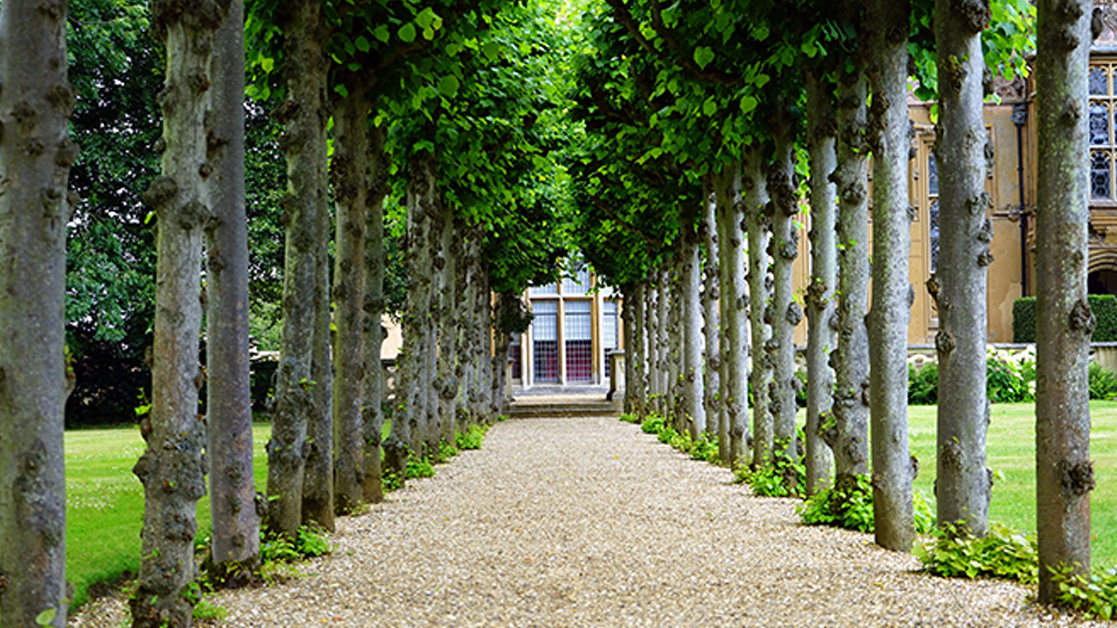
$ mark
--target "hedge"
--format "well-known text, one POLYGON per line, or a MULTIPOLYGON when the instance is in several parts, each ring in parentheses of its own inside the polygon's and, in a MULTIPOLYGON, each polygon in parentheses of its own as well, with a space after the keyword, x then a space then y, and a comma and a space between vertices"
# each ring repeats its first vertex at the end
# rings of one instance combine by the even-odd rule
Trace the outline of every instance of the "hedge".
MULTIPOLYGON (((1117 295, 1088 295, 1088 302, 1097 320, 1097 324, 1092 337, 1092 342, 1117 342, 1117 295)), ((1036 297, 1026 297, 1017 299, 1013 306, 1013 342, 1018 343, 1033 343, 1037 340, 1035 336, 1036 314, 1036 297)))

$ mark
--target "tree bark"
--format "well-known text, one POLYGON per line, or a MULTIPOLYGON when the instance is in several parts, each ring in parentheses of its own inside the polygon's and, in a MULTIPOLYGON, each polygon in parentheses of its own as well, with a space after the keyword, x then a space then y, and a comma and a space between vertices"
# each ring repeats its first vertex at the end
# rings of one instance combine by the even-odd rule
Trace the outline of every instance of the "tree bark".
POLYGON ((667 367, 667 408, 677 432, 689 431, 687 418, 688 408, 685 396, 685 363, 686 339, 685 332, 686 304, 684 300, 683 273, 684 258, 683 243, 679 242, 671 263, 672 268, 664 273, 670 278, 665 282, 667 286, 668 319, 667 367))
MULTIPOLYGON (((327 203, 320 213, 316 237, 317 246, 316 259, 317 263, 314 294, 317 315, 312 346, 312 379, 315 383, 310 390, 312 408, 307 433, 309 449, 304 480, 302 515, 304 526, 318 526, 330 532, 335 531, 334 481, 334 434, 332 404, 333 374, 331 354, 331 317, 328 244, 330 233, 330 217, 327 203)), ((323 161, 320 176, 323 182, 327 181, 327 163, 323 161)))
POLYGON ((1052 569, 1066 568, 1083 577, 1090 575, 1090 492, 1094 487, 1093 465, 1089 458, 1088 353, 1095 320, 1086 299, 1088 248, 1088 114, 1088 71, 1092 4, 1085 0, 1040 0, 1038 10, 1037 94, 1039 154, 1036 254, 1037 309, 1046 315, 1037 318, 1036 456, 1037 472, 1037 518, 1039 565, 1039 601, 1046 604, 1057 602, 1058 586, 1052 580, 1052 569))
POLYGON ((927 284, 938 305, 939 327, 936 337, 939 381, 935 494, 938 524, 953 523, 977 537, 986 534, 993 473, 986 466, 986 434, 990 411, 986 393, 987 273, 993 229, 985 212, 992 202, 985 190, 987 136, 983 118, 983 72, 985 67, 980 32, 989 25, 989 0, 936 0, 935 27, 939 82, 939 121, 934 152, 939 174, 940 261, 927 284))
POLYGON ((725 447, 718 450, 723 462, 735 466, 743 464, 747 455, 748 425, 748 365, 750 349, 748 338, 748 292, 745 273, 747 259, 744 224, 745 218, 741 196, 740 163, 727 164, 714 180, 718 215, 721 286, 720 295, 722 330, 722 376, 723 402, 727 416, 728 433, 723 439, 725 447))
POLYGON ((130 603, 134 626, 191 626, 194 603, 186 590, 196 576, 193 541, 197 529, 196 503, 205 493, 205 424, 198 412, 198 394, 203 378, 198 362, 202 311, 199 270, 202 253, 203 228, 213 218, 203 180, 213 169, 207 159, 206 114, 210 97, 214 35, 228 9, 228 5, 190 5, 181 12, 170 2, 153 5, 153 24, 157 38, 164 42, 167 52, 167 74, 159 99, 164 118, 162 172, 145 193, 145 201, 157 211, 157 283, 152 375, 152 403, 150 415, 140 422, 147 448, 132 470, 144 486, 145 500, 141 563, 138 585, 130 603))
POLYGON ((705 360, 704 403, 706 418, 705 430, 711 440, 728 431, 721 387, 722 356, 720 339, 721 330, 719 303, 720 295, 720 284, 716 198, 713 188, 712 176, 707 176, 704 187, 703 208, 699 231, 704 245, 702 261, 703 284, 702 299, 704 322, 703 331, 705 339, 704 352, 705 360))
POLYGON ((65 401, 73 381, 64 357, 66 228, 76 198, 68 194, 69 170, 79 151, 67 134, 76 94, 67 79, 66 50, 66 3, 6 0, 0 6, 0 83, 0 168, 5 182, 0 202, 0 256, 4 261, 4 272, 0 274, 0 479, 0 579, 7 584, 0 589, 0 616, 4 625, 34 626, 40 612, 55 613, 48 625, 66 626, 68 605, 65 572, 65 488, 63 438, 65 401))
POLYGON ((645 353, 646 345, 644 340, 647 329, 646 312, 646 282, 638 282, 633 284, 625 291, 622 305, 625 316, 625 356, 627 364, 625 376, 626 396, 626 411, 643 418, 646 414, 646 369, 647 363, 645 353))
POLYGON ((829 355, 835 346, 835 334, 831 323, 834 316, 837 281, 836 213, 836 190, 829 178, 836 168, 837 123, 834 114, 834 83, 821 77, 815 72, 807 72, 806 77, 808 129, 807 134, 810 169, 810 224, 811 276, 806 296, 808 326, 807 365, 807 414, 804 432, 805 438, 806 495, 813 495, 829 486, 833 456, 823 437, 822 423, 828 422, 832 405, 834 376, 829 364, 829 355))
POLYGON ((873 0, 867 4, 866 17, 874 53, 870 82, 872 87, 873 199, 872 306, 869 317, 871 397, 870 401, 873 473, 872 481, 876 543, 887 549, 909 552, 914 535, 912 500, 913 463, 910 455, 907 422, 907 331, 914 292, 909 280, 910 225, 914 214, 909 210, 908 167, 911 140, 907 104, 907 37, 910 8, 908 0, 873 0))
POLYGON ((366 267, 364 338, 364 390, 362 411, 364 447, 364 472, 363 495, 365 502, 371 504, 383 501, 381 447, 384 416, 383 407, 384 398, 381 353, 384 335, 381 319, 385 309, 384 286, 385 264, 383 203, 388 192, 387 179, 387 156, 384 145, 386 133, 384 127, 373 127, 369 129, 368 193, 365 217, 365 230, 366 242, 364 263, 366 267))
POLYGON ((248 277, 248 252, 245 195, 244 145, 244 76, 243 1, 231 2, 229 15, 217 33, 214 89, 208 159, 215 169, 207 182, 215 219, 206 226, 207 256, 207 455, 209 463, 213 573, 227 586, 242 586, 250 581, 244 575, 254 573, 260 562, 260 520, 255 504, 249 350, 248 277))
POLYGON ((701 268, 700 235, 697 228, 698 208, 691 208, 683 212, 681 241, 682 247, 679 274, 680 291, 679 296, 682 331, 682 394, 685 425, 689 430, 692 439, 697 440, 706 430, 706 410, 703 404, 703 359, 702 352, 703 330, 703 311, 701 297, 701 268))
MULTIPOLYGON (((793 264, 798 255, 799 235, 794 223, 798 208, 794 185, 794 145, 793 120, 789 112, 782 103, 773 120, 773 132, 775 143, 774 161, 767 174, 767 188, 770 198, 768 211, 772 225, 772 234, 769 246, 774 282, 772 301, 765 313, 765 319, 772 327, 772 336, 765 348, 773 363, 771 390, 769 401, 773 424, 774 456, 794 460, 799 459, 796 435, 796 392, 794 330, 803 317, 802 308, 794 301, 793 264)), ((789 489, 797 491, 798 478, 789 473, 784 481, 789 489)))
POLYGON ((335 259, 333 297, 335 305, 333 359, 334 370, 332 403, 335 459, 335 510, 340 515, 352 514, 365 501, 365 458, 364 449, 365 433, 362 414, 365 359, 364 345, 366 268, 366 227, 368 196, 368 161, 369 147, 368 116, 371 105, 365 97, 365 87, 354 83, 347 96, 339 100, 334 115, 334 153, 331 163, 336 211, 335 259))
POLYGON ((317 327, 319 304, 315 294, 318 274, 318 243, 320 218, 327 206, 325 176, 326 152, 324 82, 326 67, 320 22, 320 3, 305 0, 286 4, 278 16, 278 23, 285 34, 287 99, 274 113, 287 128, 280 144, 285 153, 287 164, 288 192, 280 201, 286 226, 283 336, 272 411, 272 435, 268 445, 268 505, 265 522, 270 530, 294 539, 303 520, 303 491, 308 450, 307 429, 314 409, 311 390, 316 385, 312 369, 314 338, 317 327))
POLYGON ((768 250, 770 240, 769 221, 763 212, 768 200, 767 186, 762 173, 760 156, 757 149, 751 148, 746 150, 742 163, 741 178, 746 228, 748 233, 748 254, 749 270, 747 278, 749 291, 748 306, 753 350, 749 385, 753 395, 752 467, 759 468, 770 462, 773 445, 773 421, 769 403, 769 385, 772 380, 772 363, 764 349, 772 336, 771 327, 765 320, 765 309, 771 293, 768 250))
POLYGON ((830 363, 835 373, 835 389, 832 409, 833 425, 825 430, 825 437, 834 455, 835 487, 849 487, 855 483, 855 476, 868 473, 869 374, 869 349, 866 322, 869 287, 868 188, 867 167, 869 149, 865 135, 867 128, 867 80, 863 72, 857 71, 839 76, 837 91, 839 136, 837 168, 831 177, 837 188, 839 208, 836 230, 838 242, 838 300, 833 324, 837 325, 837 349, 831 353, 830 363))
POLYGON ((652 273, 653 277, 649 279, 645 288, 647 328, 645 335, 646 356, 648 372, 648 389, 649 393, 648 410, 662 417, 666 416, 663 406, 663 395, 661 369, 661 358, 660 331, 661 327, 660 308, 660 300, 661 290, 658 279, 658 273, 652 273))
POLYGON ((436 313, 437 355, 435 378, 432 382, 432 408, 437 409, 435 434, 428 444, 433 458, 438 451, 441 443, 453 443, 455 436, 455 403, 460 387, 459 368, 458 318, 460 308, 458 279, 461 241, 455 237, 457 233, 454 211, 450 203, 441 203, 436 226, 438 238, 434 257, 438 284, 435 308, 436 313))

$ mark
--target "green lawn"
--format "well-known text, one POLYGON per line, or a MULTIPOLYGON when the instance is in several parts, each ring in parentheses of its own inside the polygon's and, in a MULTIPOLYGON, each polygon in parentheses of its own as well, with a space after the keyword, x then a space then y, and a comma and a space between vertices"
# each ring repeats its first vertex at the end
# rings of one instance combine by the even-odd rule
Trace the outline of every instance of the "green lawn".
MULTIPOLYGON (((139 481, 130 470, 145 448, 137 427, 66 431, 65 444, 67 459, 67 577, 75 588, 74 604, 80 605, 86 601, 89 586, 98 582, 115 581, 125 571, 138 572, 141 547, 140 533, 143 517, 143 491, 139 481)), ((257 490, 261 490, 266 481, 266 460, 264 446, 270 433, 270 425, 260 424, 254 426, 255 456, 254 472, 257 490)), ((200 500, 198 515, 199 531, 210 529, 209 496, 200 500)))
MULTIPOLYGON (((987 441, 987 465, 996 473, 990 512, 990 518, 1021 530, 1035 532, 1034 406, 1029 403, 992 405, 991 421, 987 441)), ((1092 560, 1094 567, 1108 567, 1117 565, 1117 520, 1117 401, 1091 401, 1091 457, 1094 462, 1096 487, 1091 496, 1093 541, 1092 560)), ((933 505, 933 484, 935 473, 935 438, 936 406, 909 406, 909 425, 912 454, 919 458, 920 472, 914 487, 933 505)))

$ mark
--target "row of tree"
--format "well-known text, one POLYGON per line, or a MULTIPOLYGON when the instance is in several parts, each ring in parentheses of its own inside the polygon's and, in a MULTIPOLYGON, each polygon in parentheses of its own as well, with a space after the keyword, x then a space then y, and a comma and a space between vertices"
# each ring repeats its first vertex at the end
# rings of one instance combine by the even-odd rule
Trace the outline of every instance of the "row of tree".
MULTIPOLYGON (((791 463, 804 459, 807 491, 855 485, 857 476, 870 475, 877 544, 906 552, 914 539, 912 480, 919 467, 909 452, 907 426, 907 332, 914 287, 909 282, 910 222, 908 176, 912 134, 907 107, 909 78, 918 81, 917 96, 938 100, 935 153, 941 183, 939 271, 926 281, 941 319, 936 339, 940 373, 936 493, 939 522, 978 536, 986 534, 993 475, 984 462, 989 406, 985 387, 986 278, 992 233, 984 184, 990 159, 982 108, 995 72, 1008 76, 1021 70, 1033 35, 1033 8, 1027 2, 976 0, 829 2, 683 2, 665 6, 655 0, 613 0, 587 16, 588 51, 580 57, 575 116, 584 123, 581 159, 572 167, 581 192, 581 246, 597 270, 624 292, 629 412, 665 415, 694 438, 717 436, 723 463, 787 469, 786 482, 797 482, 791 463), (793 294, 792 264, 798 253, 798 197, 809 189, 811 274, 805 295, 808 330, 806 443, 797 443, 793 330, 805 313, 793 294)), ((1089 569, 1089 464, 1086 360, 1093 319, 1085 300, 1086 220, 1084 82, 1091 40, 1091 3, 1040 2, 1037 59, 1040 160, 1036 291, 1049 307, 1040 341, 1037 437, 1041 602, 1055 601, 1050 566, 1066 565, 1086 574, 1089 569)))
MULTIPOLYGON (((527 324, 518 296, 530 282, 555 278, 562 253, 556 123, 565 89, 549 72, 562 64, 563 35, 542 3, 462 5, 456 2, 335 4, 312 1, 257 3, 245 20, 241 2, 185 3, 169 0, 151 5, 150 29, 165 51, 164 85, 150 106, 162 116, 163 134, 154 144, 162 165, 143 196, 155 236, 151 410, 139 423, 147 448, 133 470, 146 491, 141 572, 131 604, 134 626, 190 626, 193 605, 195 505, 211 483, 214 569, 225 582, 244 581, 258 564, 261 521, 275 533, 294 537, 303 524, 333 528, 334 517, 381 498, 381 317, 385 310, 385 225, 404 224, 407 260, 406 334, 385 471, 404 477, 408 455, 429 456, 459 431, 494 417, 503 401, 503 358, 494 368, 491 329, 507 354, 507 333, 527 324), (258 499, 253 488, 247 287, 249 267, 244 163, 259 158, 260 143, 245 146, 245 111, 259 117, 259 107, 244 104, 246 68, 253 79, 250 90, 285 127, 278 143, 287 161, 287 191, 276 195, 286 236, 284 268, 258 271, 282 278, 282 345, 273 406, 267 499, 258 499), (205 372, 198 367, 203 316, 205 320, 205 372), (206 415, 197 414, 204 382, 206 415)), ((35 6, 5 1, 0 36, 5 51, 24 47, 40 55, 29 60, 1 55, 5 194, 4 246, 11 272, 5 271, 5 329, 16 330, 1 343, 7 382, 3 428, 3 548, 0 552, 0 615, 5 625, 66 624, 62 408, 74 376, 63 356, 66 234, 71 212, 82 200, 67 190, 68 169, 79 155, 67 132, 76 94, 66 77, 67 5, 35 6), (44 279, 19 283, 20 275, 44 279)), ((115 87, 111 71, 97 67, 107 78, 75 77, 79 85, 104 93, 115 87)), ((86 137, 145 128, 146 117, 133 126, 122 120, 86 137)), ((145 166, 117 157, 130 176, 145 166)), ((102 182, 88 167, 90 190, 102 182)), ((93 38, 99 55, 112 48, 93 38)), ((99 317, 93 306, 78 318, 99 317)))

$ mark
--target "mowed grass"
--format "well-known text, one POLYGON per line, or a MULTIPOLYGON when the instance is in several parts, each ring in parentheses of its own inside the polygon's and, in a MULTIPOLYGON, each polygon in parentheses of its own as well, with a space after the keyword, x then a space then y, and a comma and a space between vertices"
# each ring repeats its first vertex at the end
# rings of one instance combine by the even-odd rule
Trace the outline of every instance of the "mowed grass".
MULTIPOLYGON (((987 466, 995 472, 995 480, 989 518, 1026 532, 1035 533, 1036 519, 1034 404, 1029 403, 993 404, 987 442, 987 466)), ((1096 487, 1091 494, 1092 542, 1092 564, 1096 568, 1117 566, 1117 441, 1117 401, 1091 401, 1091 435, 1090 456, 1093 461, 1096 487)), ((936 429, 936 406, 909 406, 909 425, 912 454, 919 459, 919 475, 915 481, 915 490, 921 493, 934 508, 933 484, 935 473, 936 429)))
MULTIPOLYGON (((87 601, 89 587, 96 583, 117 581, 125 572, 138 572, 140 562, 143 513, 143 488, 131 470, 146 447, 137 427, 122 428, 67 431, 65 436, 67 489, 67 578, 75 587, 74 604, 79 605, 87 601)), ((262 491, 266 481, 266 457, 264 447, 270 435, 270 424, 255 424, 254 429, 254 473, 257 490, 262 491)), ((210 530, 209 496, 198 503, 199 533, 210 530)))

